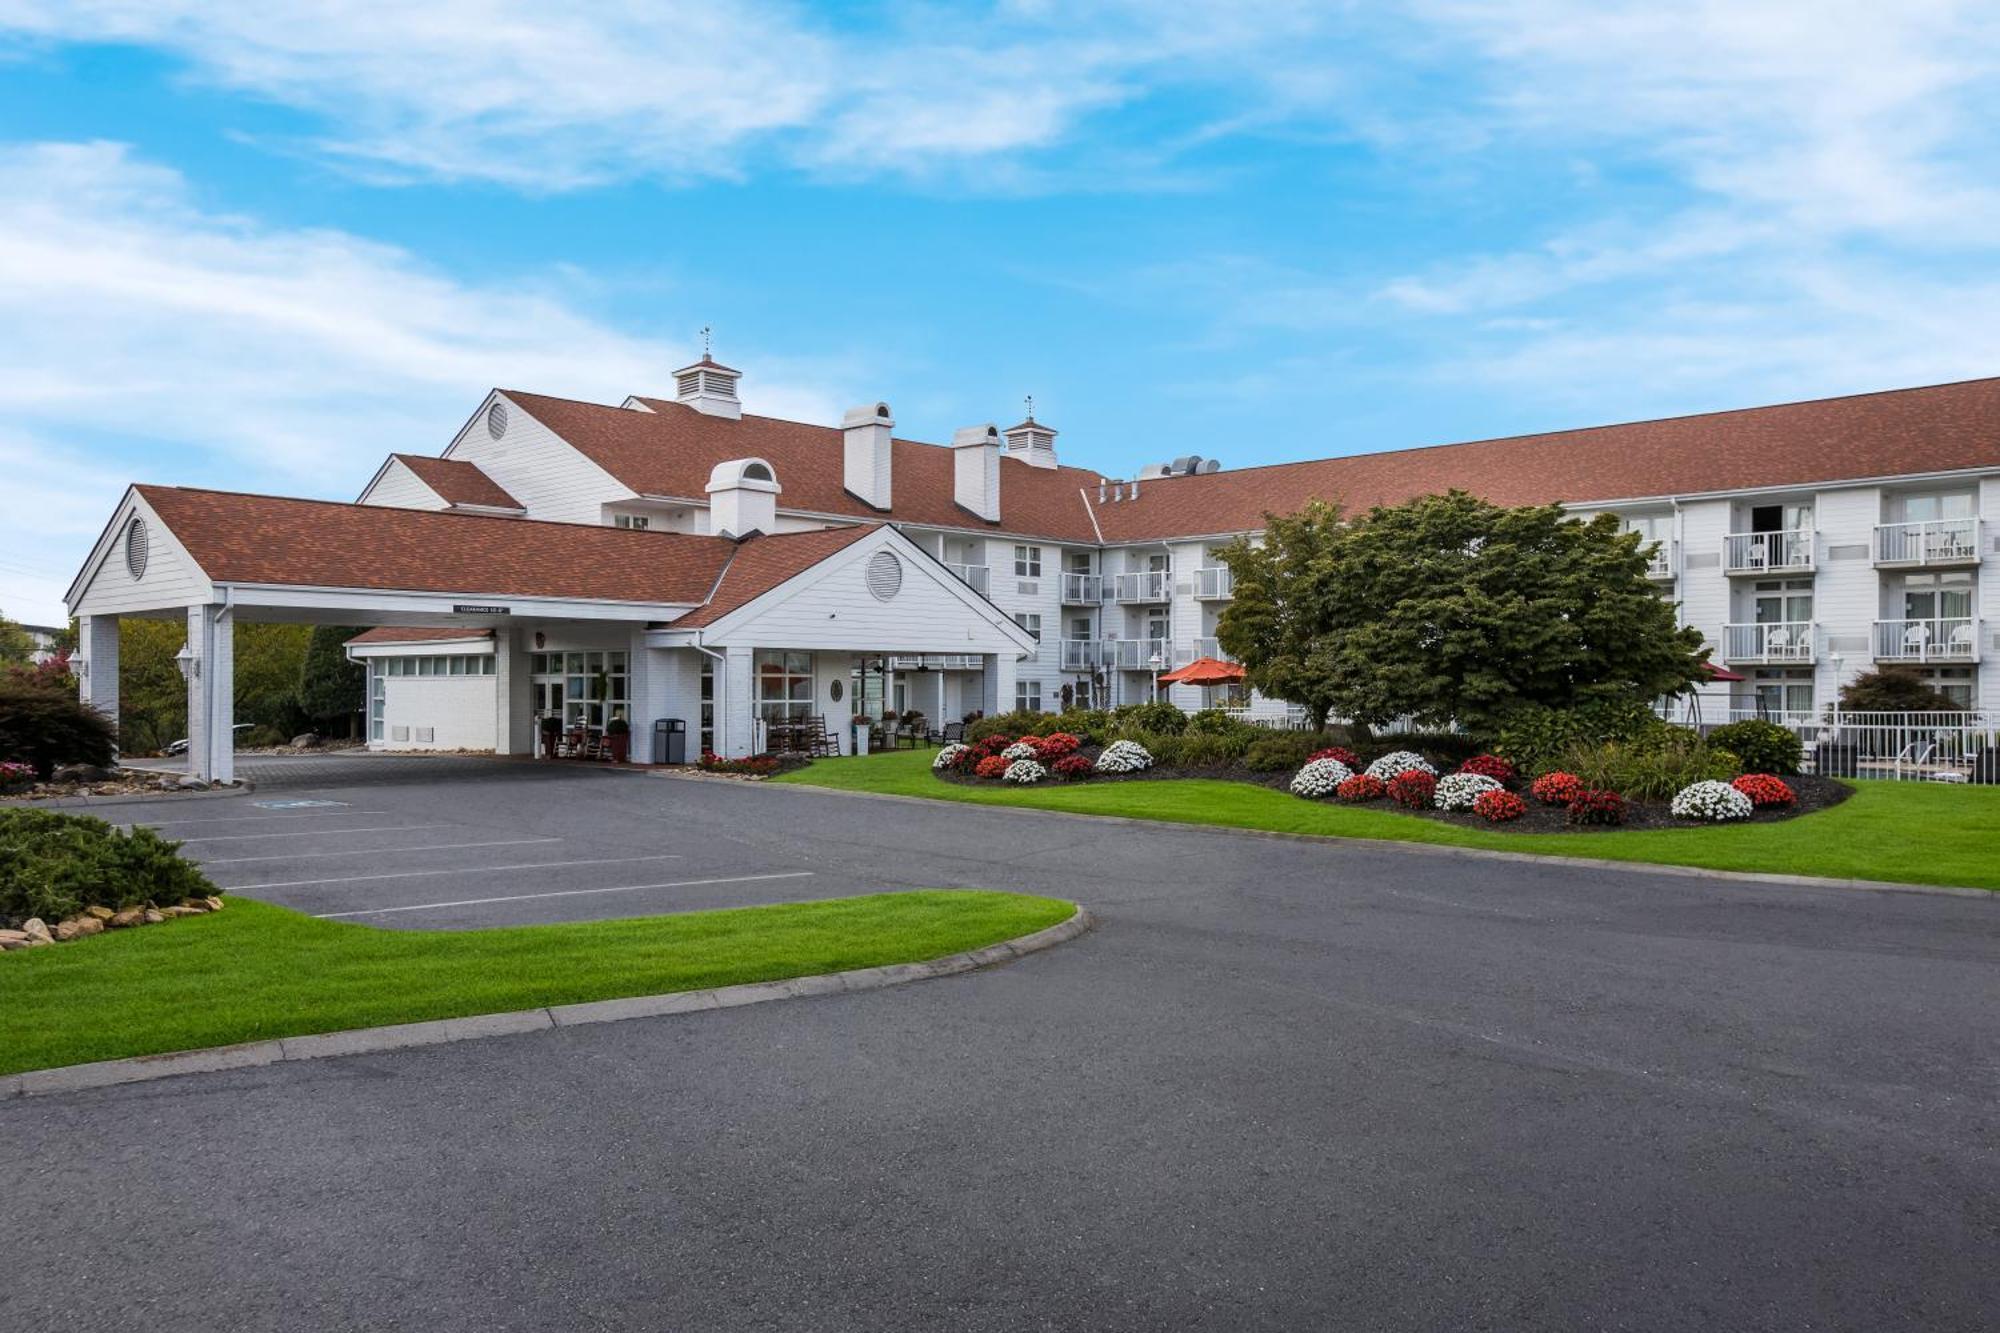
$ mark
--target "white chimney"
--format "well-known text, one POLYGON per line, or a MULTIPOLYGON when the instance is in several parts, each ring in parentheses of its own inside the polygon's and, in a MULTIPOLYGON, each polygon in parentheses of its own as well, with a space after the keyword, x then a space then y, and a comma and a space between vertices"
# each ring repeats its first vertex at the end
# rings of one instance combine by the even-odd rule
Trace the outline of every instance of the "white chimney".
POLYGON ((885 511, 891 508, 892 436, 894 422, 886 402, 849 408, 842 422, 844 442, 844 486, 847 491, 872 508, 885 511))
POLYGON ((776 497, 782 492, 771 465, 758 457, 719 462, 712 470, 705 492, 710 496, 710 533, 740 539, 758 533, 772 533, 776 528, 776 497))
POLYGON ((1023 421, 1005 432, 1007 456, 1040 468, 1055 469, 1058 465, 1053 443, 1057 431, 1035 421, 1031 414, 1023 421))
POLYGON ((700 412, 733 420, 741 418, 742 410, 736 386, 742 372, 722 365, 705 354, 701 360, 675 372, 677 401, 690 406, 700 412))
POLYGON ((989 522, 998 522, 1000 515, 1000 458, 1003 440, 995 424, 961 428, 955 432, 951 446, 954 452, 954 500, 961 507, 989 522))

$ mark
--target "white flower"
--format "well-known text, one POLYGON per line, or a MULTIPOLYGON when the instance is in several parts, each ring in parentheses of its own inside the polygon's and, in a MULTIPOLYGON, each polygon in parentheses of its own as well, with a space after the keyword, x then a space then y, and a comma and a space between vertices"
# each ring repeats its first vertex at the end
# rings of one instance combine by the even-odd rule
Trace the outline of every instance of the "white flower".
POLYGON ((1038 758, 1039 751, 1032 745, 1024 741, 1017 741, 1001 751, 1001 757, 1011 761, 1030 760, 1038 758))
POLYGON ((1352 771, 1337 759, 1325 758, 1308 762, 1297 772, 1290 785, 1290 790, 1301 797, 1318 798, 1332 795, 1340 783, 1353 776, 1352 771))
POLYGON ((1689 785, 1676 794, 1671 803, 1671 813, 1679 818, 1716 822, 1746 819, 1752 815, 1754 807, 1749 797, 1728 783, 1705 779, 1689 785))
POLYGON ((1385 782, 1406 771, 1420 771, 1436 777, 1436 769, 1419 755, 1408 751, 1395 751, 1382 756, 1369 765, 1365 770, 1367 774, 1385 782))
POLYGON ((1489 776, 1467 773, 1456 773, 1440 779, 1435 787, 1434 802, 1438 809, 1448 811, 1470 810, 1479 795, 1488 791, 1503 790, 1503 784, 1489 776))
POLYGON ((1047 770, 1039 763, 1031 759, 1017 759, 1008 766, 1003 775, 1004 781, 1022 784, 1031 784, 1041 781, 1047 774, 1047 770))
POLYGON ((933 760, 933 769, 941 771, 955 767, 963 755, 971 748, 965 744, 953 743, 943 747, 933 760))
POLYGON ((1120 740, 1111 744, 1100 754, 1095 765, 1097 771, 1103 773, 1128 773, 1151 767, 1154 761, 1144 747, 1130 740, 1120 740))

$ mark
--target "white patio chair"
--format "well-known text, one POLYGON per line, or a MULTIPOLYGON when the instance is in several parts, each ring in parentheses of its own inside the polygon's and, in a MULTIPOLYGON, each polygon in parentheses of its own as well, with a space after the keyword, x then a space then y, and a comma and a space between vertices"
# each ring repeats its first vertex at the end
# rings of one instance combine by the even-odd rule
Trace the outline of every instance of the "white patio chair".
POLYGON ((1969 658, 1974 654, 1975 632, 1972 623, 1963 623, 1953 628, 1948 641, 1948 651, 1951 656, 1969 658))
POLYGON ((1922 623, 1911 623, 1906 628, 1902 636, 1902 644, 1904 657, 1923 657, 1931 636, 1930 626, 1922 623))
POLYGON ((1764 645, 1764 656, 1773 659, 1783 658, 1791 655, 1794 647, 1791 631, 1781 627, 1770 629, 1766 634, 1764 645))

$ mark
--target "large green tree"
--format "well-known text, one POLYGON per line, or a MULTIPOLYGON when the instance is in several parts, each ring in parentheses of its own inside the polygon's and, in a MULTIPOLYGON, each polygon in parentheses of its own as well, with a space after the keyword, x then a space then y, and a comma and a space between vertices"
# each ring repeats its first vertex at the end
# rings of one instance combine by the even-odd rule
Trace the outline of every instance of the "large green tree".
POLYGON ((34 642, 21 625, 0 614, 0 664, 28 662, 34 650, 34 642))
POLYGON ((1402 715, 1487 733, 1521 705, 1567 707, 1602 698, 1648 700, 1680 691, 1696 680, 1706 655, 1698 630, 1676 627, 1674 609, 1649 582, 1643 540, 1607 515, 1586 521, 1568 517, 1558 505, 1504 508, 1457 491, 1373 510, 1346 524, 1333 507, 1318 503, 1290 518, 1273 518, 1263 547, 1241 542, 1221 554, 1234 573, 1235 598, 1217 626, 1222 646, 1245 663, 1251 683, 1266 693, 1373 726, 1402 715))
POLYGON ((346 658, 344 643, 363 631, 357 627, 314 626, 301 666, 297 688, 299 706, 305 715, 324 727, 338 724, 343 735, 351 736, 354 719, 363 707, 366 684, 365 667, 346 658))

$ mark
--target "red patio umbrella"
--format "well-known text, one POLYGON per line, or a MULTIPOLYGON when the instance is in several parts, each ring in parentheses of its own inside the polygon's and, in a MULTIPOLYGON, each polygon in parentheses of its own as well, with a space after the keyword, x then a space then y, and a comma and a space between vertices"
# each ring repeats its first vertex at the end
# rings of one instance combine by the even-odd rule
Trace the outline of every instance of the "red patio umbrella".
POLYGON ((1725 667, 1719 666, 1711 662, 1702 663, 1702 670, 1709 680, 1720 682, 1745 682, 1748 678, 1725 667))
POLYGON ((1159 684, 1186 684, 1207 686, 1242 682, 1245 678, 1245 670, 1241 664, 1202 656, 1186 666, 1160 676, 1159 684))

